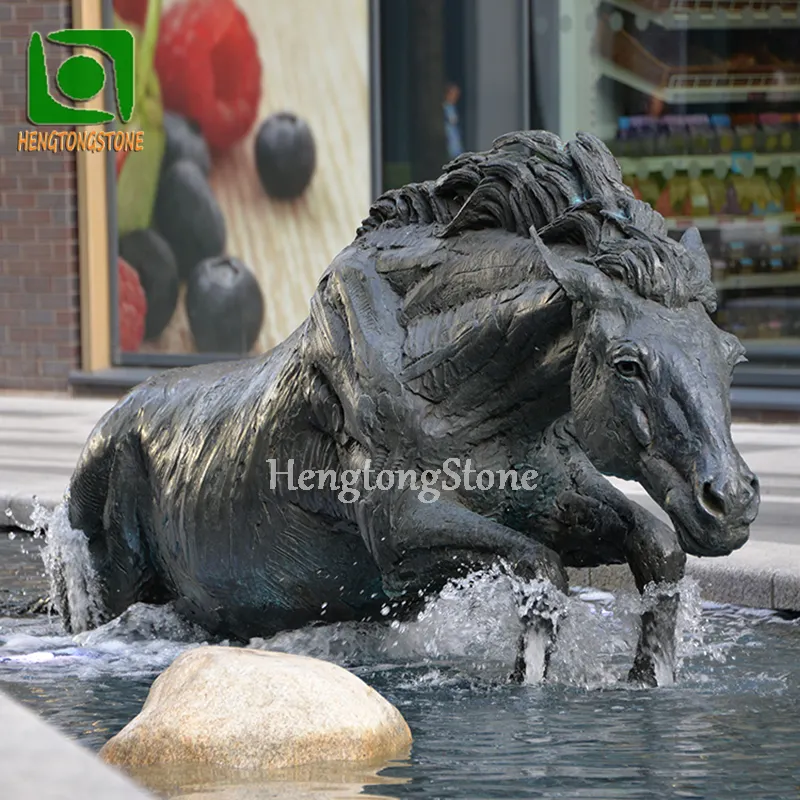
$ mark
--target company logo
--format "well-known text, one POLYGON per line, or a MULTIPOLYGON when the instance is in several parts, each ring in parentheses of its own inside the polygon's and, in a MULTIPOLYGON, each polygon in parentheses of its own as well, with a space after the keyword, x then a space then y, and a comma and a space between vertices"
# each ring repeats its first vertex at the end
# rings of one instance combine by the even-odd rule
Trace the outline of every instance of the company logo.
MULTIPOLYGON (((117 114, 105 110, 74 107, 69 101, 83 103, 100 95, 106 87, 107 71, 103 63, 88 55, 74 54, 61 63, 54 77, 55 87, 67 102, 61 102, 51 90, 42 34, 32 33, 28 48, 28 119, 34 126, 80 126, 109 124, 118 119, 120 123, 128 123, 132 117, 135 101, 135 44, 133 34, 125 29, 81 30, 65 29, 48 34, 47 41, 73 48, 88 48, 102 54, 110 64, 117 114)), ((142 131, 77 132, 52 130, 47 132, 20 131, 17 150, 141 150, 143 143, 142 131)))

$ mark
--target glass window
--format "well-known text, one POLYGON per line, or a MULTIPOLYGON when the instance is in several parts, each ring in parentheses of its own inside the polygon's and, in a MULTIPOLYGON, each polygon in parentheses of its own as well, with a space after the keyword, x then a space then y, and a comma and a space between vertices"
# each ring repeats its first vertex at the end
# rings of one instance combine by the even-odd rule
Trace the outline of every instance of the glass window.
POLYGON ((378 4, 381 84, 382 150, 383 189, 397 188, 411 182, 435 179, 441 174, 443 165, 462 152, 488 149, 495 137, 528 126, 527 25, 527 5, 519 0, 380 0, 378 4))
POLYGON ((468 127, 471 110, 465 52, 466 44, 466 4, 461 0, 384 0, 380 4, 380 34, 382 113, 382 141, 384 189, 396 188, 406 184, 438 177, 444 163, 472 147, 468 127))
POLYGON ((794 0, 759 2, 716 0, 561 0, 551 3, 531 3, 531 121, 570 139, 578 130, 589 130, 604 139, 620 161, 626 181, 637 196, 652 204, 666 219, 676 238, 690 224, 699 227, 711 258, 720 301, 717 322, 745 340, 751 358, 791 345, 800 356, 800 258, 798 216, 800 212, 800 56, 796 47, 800 30, 800 5, 794 0))

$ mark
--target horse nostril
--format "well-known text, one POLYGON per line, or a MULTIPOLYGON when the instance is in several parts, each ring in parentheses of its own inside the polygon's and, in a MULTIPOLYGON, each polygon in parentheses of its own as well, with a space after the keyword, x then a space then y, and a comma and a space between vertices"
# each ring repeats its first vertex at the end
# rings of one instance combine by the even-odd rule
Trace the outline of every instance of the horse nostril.
POLYGON ((702 485, 701 502, 705 509, 712 515, 716 517, 721 517, 726 515, 726 504, 723 495, 717 491, 711 481, 707 481, 702 485))
POLYGON ((750 479, 742 483, 741 500, 741 504, 746 510, 748 516, 752 516, 751 511, 758 506, 758 502, 760 497, 760 488, 758 478, 753 476, 750 479))

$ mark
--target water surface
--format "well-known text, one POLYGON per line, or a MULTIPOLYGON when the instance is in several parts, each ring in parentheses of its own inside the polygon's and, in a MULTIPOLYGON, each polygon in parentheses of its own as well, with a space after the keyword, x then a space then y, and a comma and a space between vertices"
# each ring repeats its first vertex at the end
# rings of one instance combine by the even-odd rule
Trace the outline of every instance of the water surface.
MULTIPOLYGON (((399 707, 415 735, 411 759, 383 770, 380 776, 394 780, 366 787, 369 795, 402 798, 715 798, 800 798, 800 622, 774 613, 705 604, 701 607, 691 583, 683 586, 682 661, 678 685, 654 690, 631 689, 624 681, 634 649, 639 598, 579 590, 569 600, 550 681, 542 686, 511 686, 505 680, 513 662, 517 621, 511 589, 499 578, 485 575, 451 588, 415 622, 402 625, 320 625, 249 644, 328 659, 349 667, 399 707)), ((138 713, 154 677, 187 647, 201 646, 206 637, 166 609, 139 605, 103 628, 73 637, 65 635, 57 618, 0 616, 0 688, 31 707, 94 751, 138 713)), ((36 542, 25 536, 10 542, 0 533, 0 600, 8 606, 43 589, 36 542)))

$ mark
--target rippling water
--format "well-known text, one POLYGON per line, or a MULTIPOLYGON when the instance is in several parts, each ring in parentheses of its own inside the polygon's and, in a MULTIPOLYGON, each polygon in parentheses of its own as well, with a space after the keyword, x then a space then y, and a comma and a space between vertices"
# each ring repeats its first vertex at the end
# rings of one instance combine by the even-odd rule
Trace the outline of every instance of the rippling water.
MULTIPOLYGON (((514 687, 504 681, 513 663, 517 621, 511 589, 505 580, 488 574, 452 587, 416 621, 403 625, 318 625, 249 645, 310 655, 345 664, 399 707, 415 735, 412 759, 383 770, 380 776, 394 780, 367 787, 368 795, 401 798, 737 798, 792 798, 800 794, 800 621, 764 612, 699 604, 694 586, 683 585, 682 662, 678 685, 654 690, 632 689, 623 683, 634 649, 639 598, 577 590, 569 601, 548 685, 514 687)), ((103 628, 73 637, 66 636, 55 618, 0 618, 0 688, 29 705, 90 748, 97 749, 138 712, 154 677, 184 649, 201 645, 204 636, 166 609, 139 605, 103 628)), ((21 545, 7 542, 0 547, 0 562, 13 565, 10 548, 21 545)))

